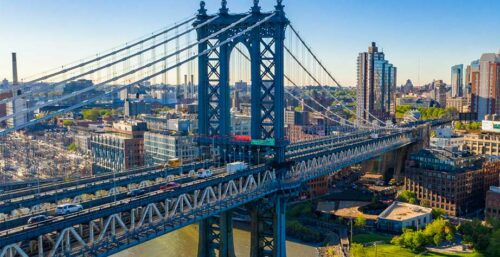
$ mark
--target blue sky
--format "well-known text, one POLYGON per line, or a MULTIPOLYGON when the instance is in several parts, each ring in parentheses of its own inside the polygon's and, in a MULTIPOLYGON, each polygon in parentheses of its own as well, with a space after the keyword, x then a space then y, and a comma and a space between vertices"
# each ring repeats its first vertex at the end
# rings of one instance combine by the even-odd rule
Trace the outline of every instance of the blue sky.
MULTIPOLYGON (((341 83, 345 85, 354 85, 356 77, 356 58, 359 52, 366 50, 371 41, 375 41, 386 54, 386 58, 398 68, 398 85, 409 79, 423 84, 435 79, 442 79, 449 83, 451 66, 460 63, 468 63, 486 52, 498 52, 500 48, 500 1, 495 0, 295 0, 284 0, 285 9, 290 20, 341 83)), ((10 53, 16 51, 18 56, 20 78, 27 77, 95 54, 142 36, 194 14, 198 8, 200 1, 194 0, 0 0, 0 79, 11 77, 10 53)), ((227 0, 231 12, 247 11, 252 4, 252 0, 227 0)), ((207 0, 208 12, 214 12, 219 8, 220 0, 207 0)), ((264 10, 270 10, 274 4, 274 0, 260 0, 264 10)))

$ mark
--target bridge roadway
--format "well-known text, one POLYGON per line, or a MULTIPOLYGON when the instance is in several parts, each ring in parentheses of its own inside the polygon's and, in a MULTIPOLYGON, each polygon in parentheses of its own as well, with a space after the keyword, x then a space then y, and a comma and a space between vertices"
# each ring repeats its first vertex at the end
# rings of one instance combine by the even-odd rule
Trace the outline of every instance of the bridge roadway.
MULTIPOLYGON (((3 193, 0 193, 0 201, 30 195, 34 195, 38 193, 75 186, 78 186, 103 180, 113 178, 113 174, 109 173, 76 179, 74 181, 66 182, 56 182, 50 181, 42 183, 39 188, 35 187, 10 189, 5 189, 3 193)), ((355 132, 340 136, 329 136, 318 139, 290 144, 287 148, 287 152, 294 151, 300 149, 321 145, 336 143, 361 136, 366 136, 370 134, 370 132, 363 131, 361 132, 355 132)), ((127 176, 146 171, 161 169, 161 167, 157 165, 158 166, 148 166, 130 169, 126 171, 115 173, 116 178, 127 176)), ((31 181, 30 185, 36 184, 36 181, 31 181)), ((22 185, 26 185, 26 183, 22 183, 22 185)))
MULTIPOLYGON (((72 198, 83 194, 94 193, 100 190, 108 190, 114 187, 126 186, 133 183, 139 183, 146 180, 153 180, 159 177, 166 176, 173 174, 179 174, 181 168, 170 168, 166 169, 148 170, 147 167, 144 171, 137 173, 131 173, 134 175, 122 176, 115 179, 112 177, 107 179, 84 184, 80 184, 53 190, 49 190, 39 194, 33 194, 7 200, 0 202, 0 213, 6 213, 21 207, 29 207, 43 203, 53 203, 66 198, 72 198)), ((188 164, 183 166, 182 169, 187 172, 193 169, 198 169, 203 167, 207 167, 211 164, 209 162, 202 163, 188 164)))
MULTIPOLYGON (((36 187, 23 188, 12 190, 6 190, 4 193, 0 194, 0 200, 11 199, 24 196, 37 194, 39 192, 44 192, 68 187, 79 186, 85 184, 101 181, 107 179, 113 178, 113 173, 106 173, 102 174, 79 178, 72 181, 64 182, 55 182, 47 183, 40 185, 39 189, 36 187)), ((143 167, 130 169, 126 171, 115 173, 115 178, 123 177, 147 171, 162 169, 162 167, 158 165, 153 166, 145 166, 143 167)), ((31 183, 31 185, 36 184, 36 183, 31 183)))
MULTIPOLYGON (((43 214, 50 215, 54 215, 55 209, 55 205, 54 208, 50 208, 45 210, 38 211, 24 215, 12 217, 5 220, 1 220, 0 225, 0 231, 14 227, 21 226, 27 224, 28 219, 33 216, 43 214)), ((85 201, 78 202, 85 209, 95 206, 97 206, 112 202, 116 200, 121 200, 127 198, 127 192, 120 192, 115 194, 110 194, 106 196, 93 198, 89 200, 85 201)), ((190 177, 189 174, 185 174, 181 175, 173 175, 174 177, 173 181, 180 183, 186 183, 191 181, 195 178, 190 177)), ((169 182, 165 181, 157 183, 147 186, 140 188, 148 192, 152 192, 160 189, 160 186, 169 182)))
POLYGON ((296 150, 292 151, 287 151, 286 156, 287 159, 296 159, 297 156, 301 156, 309 153, 313 153, 324 150, 326 146, 329 149, 346 146, 362 141, 364 142, 371 139, 370 134, 375 133, 380 137, 382 137, 385 135, 395 135, 401 132, 394 132, 388 133, 379 131, 378 133, 374 132, 369 132, 359 133, 355 135, 350 136, 335 140, 332 138, 326 141, 320 140, 317 142, 308 143, 307 145, 304 145, 296 150))
MULTIPOLYGON (((5 230, 0 231, 0 248, 27 238, 32 238, 34 234, 41 235, 55 231, 59 231, 74 225, 88 223, 100 217, 107 217, 118 212, 129 210, 147 205, 153 202, 163 202, 167 198, 174 199, 184 194, 205 188, 220 185, 229 181, 236 180, 253 175, 262 173, 267 170, 265 165, 256 165, 245 171, 229 175, 224 172, 220 172, 216 175, 205 179, 199 179, 184 183, 178 188, 174 190, 165 192, 160 190, 150 192, 138 197, 126 197, 115 202, 107 203, 88 208, 76 213, 58 216, 46 223, 35 225, 23 225, 5 230)), ((234 206, 224 208, 233 208, 245 203, 245 201, 232 203, 234 206)), ((266 194, 277 189, 266 188, 266 194)), ((254 181, 263 179, 263 175, 254 181)))
MULTIPOLYGON (((92 183, 82 184, 81 180, 75 187, 74 182, 69 183, 69 187, 64 187, 60 184, 57 190, 46 191, 38 195, 29 195, 18 198, 11 199, 0 203, 0 213, 4 213, 9 212, 20 207, 31 207, 43 203, 53 203, 65 198, 71 198, 86 193, 94 193, 102 189, 109 189, 115 186, 122 186, 131 183, 136 183, 145 180, 153 179, 165 174, 163 170, 159 170, 147 171, 157 167, 148 167, 127 171, 126 174, 133 174, 133 177, 118 173, 116 175, 120 174, 119 178, 116 183, 112 182, 113 175, 102 175, 97 177, 102 179, 92 183), (143 171, 139 173, 136 172, 143 171)), ((345 145, 349 143, 368 138, 369 132, 361 132, 355 133, 341 137, 337 137, 333 136, 319 140, 314 140, 290 145, 292 150, 287 151, 287 158, 293 157, 308 152, 313 152, 326 147, 331 148, 340 145, 345 145)), ((199 168, 199 166, 188 166, 182 168, 186 171, 199 168)), ((168 174, 174 174, 181 168, 178 168, 168 172, 168 174)), ((87 181, 95 181, 95 178, 88 178, 87 181)), ((49 190, 54 186, 50 186, 45 189, 49 190)), ((0 222, 0 230, 4 226, 0 222)), ((28 192, 31 190, 25 190, 28 192)))
MULTIPOLYGON (((180 171, 180 168, 170 169, 167 173, 162 169, 157 166, 153 166, 129 170, 125 172, 115 173, 116 180, 113 184, 113 174, 105 174, 65 183, 57 183, 45 186, 40 188, 40 195, 37 189, 32 189, 20 190, 0 195, 0 199, 9 199, 0 202, 0 213, 6 213, 21 207, 27 208, 44 203, 54 203, 61 199, 70 198, 88 193, 93 193, 103 189, 108 190, 117 185, 117 187, 152 179, 166 175, 175 174, 180 171)), ((360 132, 341 137, 335 136, 290 145, 290 150, 287 151, 287 158, 309 151, 315 151, 319 148, 329 147, 329 148, 354 142, 367 138, 369 132, 360 132)), ((186 172, 195 169, 202 168, 198 163, 194 166, 190 165, 184 165, 182 169, 186 172)), ((208 167, 210 163, 206 163, 203 167, 208 167)), ((0 230, 2 226, 0 222, 0 230)))
MULTIPOLYGON (((158 200, 156 197, 160 195, 163 197, 174 198, 189 191, 198 190, 232 180, 242 180, 245 176, 255 174, 261 172, 267 168, 263 165, 249 169, 249 170, 231 175, 221 174, 205 180, 198 180, 189 182, 182 185, 182 187, 177 189, 172 192, 163 192, 155 191, 147 194, 143 197, 133 198, 126 197, 125 199, 119 200, 117 204, 106 203, 101 205, 88 208, 83 211, 78 215, 69 215, 56 218, 49 223, 36 226, 23 225, 0 232, 1 241, 0 246, 14 242, 22 241, 22 239, 33 238, 33 235, 40 235, 66 228, 79 224, 83 224, 99 217, 105 217, 109 216, 111 211, 115 210, 112 214, 119 212, 119 210, 140 206, 139 201, 144 206, 158 200), (81 221, 85 217, 90 220, 81 221), (141 201, 136 199, 142 199, 141 201)), ((339 146, 335 148, 327 149, 295 158, 294 161, 298 163, 308 160, 333 153, 348 153, 349 149, 363 145, 367 146, 374 143, 386 141, 389 139, 395 139, 403 134, 398 133, 375 139, 368 139, 358 143, 347 146, 339 146)), ((338 161, 340 165, 334 168, 325 172, 331 172, 348 165, 374 157, 382 152, 377 149, 372 149, 371 153, 358 153, 359 156, 348 156, 344 154, 344 159, 338 161)), ((287 187, 293 188, 306 181, 289 180, 297 183, 290 185, 279 183, 280 187, 269 188, 259 193, 262 196, 287 187)), ((385 151, 400 147, 405 144, 412 142, 408 141, 403 141, 401 142, 395 142, 394 145, 388 145, 385 151)), ((200 219, 196 215, 190 218, 194 222, 200 219)), ((209 216, 221 210, 214 210, 209 216)))
POLYGON ((286 149, 287 152, 290 152, 317 146, 334 144, 337 143, 342 143, 353 139, 366 137, 373 133, 378 133, 382 131, 376 130, 371 131, 361 131, 348 133, 344 135, 340 136, 336 136, 334 135, 322 137, 317 139, 309 140, 288 145, 286 149))
POLYGON ((316 147, 309 150, 297 153, 292 156, 287 160, 295 162, 299 162, 312 159, 315 157, 326 155, 336 152, 340 151, 345 150, 359 146, 365 145, 370 142, 376 140, 381 140, 393 138, 398 136, 402 134, 402 132, 396 132, 398 133, 393 133, 386 135, 379 135, 379 138, 375 139, 368 137, 360 138, 356 138, 349 140, 344 144, 326 148, 324 147, 316 147))
MULTIPOLYGON (((348 145, 352 145, 357 142, 358 144, 366 142, 369 142, 370 138, 365 131, 365 133, 359 133, 356 135, 352 135, 343 138, 335 137, 334 140, 321 140, 316 147, 312 147, 312 144, 308 144, 309 148, 302 150, 289 151, 287 159, 291 160, 300 161, 302 157, 318 154, 325 150, 325 146, 330 150, 337 150, 347 146, 348 145), (325 144, 329 142, 329 146, 325 144)), ((11 228, 11 227, 25 224, 30 217, 36 214, 49 214, 54 208, 49 208, 51 209, 37 211, 24 215, 9 218, 0 222, 0 230, 11 228)), ((114 196, 110 195, 104 197, 92 199, 84 202, 80 202, 84 208, 95 206, 113 201, 115 199, 123 199, 126 195, 126 193, 119 193, 114 196)), ((154 184, 143 189, 148 190, 146 191, 158 190, 160 184, 154 184)), ((175 169, 168 174, 177 174, 177 169, 175 169)), ((23 202, 24 206, 30 202, 23 202)), ((40 202, 43 198, 37 198, 40 202)), ((51 199, 49 198, 45 198, 46 201, 51 199)), ((188 170, 187 166, 185 170, 188 170)), ((139 173, 134 175, 140 175, 139 173)), ((48 195, 52 195, 50 192, 48 195)), ((49 203, 48 201, 43 203, 49 203)), ((179 181, 184 182, 185 180, 179 181)))
POLYGON ((35 180, 31 180, 27 181, 26 180, 22 181, 16 181, 4 183, 0 184, 0 193, 1 191, 0 197, 5 192, 17 190, 23 190, 34 185, 40 184, 41 186, 45 185, 59 182, 63 181, 63 177, 55 177, 57 178, 53 178, 43 179, 39 181, 35 180))

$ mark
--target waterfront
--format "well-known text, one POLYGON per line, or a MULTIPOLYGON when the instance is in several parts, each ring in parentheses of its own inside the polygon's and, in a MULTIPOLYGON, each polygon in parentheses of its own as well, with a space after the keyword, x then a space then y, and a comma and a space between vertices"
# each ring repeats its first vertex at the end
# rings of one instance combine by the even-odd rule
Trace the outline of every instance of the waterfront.
MULTIPOLYGON (((170 233, 136 246, 114 255, 112 257, 193 257, 197 256, 198 238, 197 225, 192 225, 170 233)), ((234 229, 234 240, 236 256, 240 257, 249 256, 250 238, 250 233, 247 231, 239 229, 234 229)), ((315 247, 295 242, 287 241, 287 257, 314 257, 316 252, 315 247)))

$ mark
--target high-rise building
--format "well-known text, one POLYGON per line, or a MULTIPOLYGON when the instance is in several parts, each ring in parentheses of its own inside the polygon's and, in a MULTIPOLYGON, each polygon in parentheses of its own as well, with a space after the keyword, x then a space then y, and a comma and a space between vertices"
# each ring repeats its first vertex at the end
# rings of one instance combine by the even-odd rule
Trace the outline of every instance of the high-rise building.
POLYGON ((469 99, 468 101, 471 107, 471 112, 477 113, 477 97, 479 89, 479 60, 474 60, 468 67, 468 68, 466 76, 466 81, 468 81, 468 85, 470 86, 470 93, 466 94, 469 99))
POLYGON ((434 80, 432 84, 434 89, 432 97, 434 100, 438 102, 441 107, 446 107, 446 84, 441 80, 434 80))
POLYGON ((357 84, 357 112, 358 122, 364 123, 367 120, 373 120, 369 113, 371 113, 379 119, 384 121, 393 117, 392 116, 394 105, 394 90, 396 87, 396 68, 386 60, 384 52, 379 52, 375 42, 372 43, 367 52, 360 53, 358 57, 357 84))
POLYGON ((463 76, 464 78, 463 69, 463 64, 459 64, 459 65, 452 66, 451 71, 451 84, 452 88, 451 93, 451 97, 459 97, 463 96, 463 76))
POLYGON ((486 114, 500 114, 500 54, 488 53, 482 55, 479 61, 479 70, 478 83, 475 88, 473 80, 472 95, 473 111, 478 113, 478 120, 483 120, 486 114))

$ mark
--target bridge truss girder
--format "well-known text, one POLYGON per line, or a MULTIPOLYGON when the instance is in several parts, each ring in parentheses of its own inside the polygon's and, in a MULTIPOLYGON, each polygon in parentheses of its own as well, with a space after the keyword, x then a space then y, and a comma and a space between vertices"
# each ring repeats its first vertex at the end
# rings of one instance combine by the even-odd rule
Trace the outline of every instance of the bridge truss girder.
MULTIPOLYGON (((0 257, 10 257, 10 253, 25 256, 36 256, 43 252, 49 256, 60 256, 71 255, 94 256, 104 254, 108 255, 114 253, 190 224, 207 219, 231 209, 261 198, 277 188, 276 176, 274 171, 262 169, 243 176, 230 176, 233 178, 202 188, 194 188, 190 190, 181 190, 176 194, 162 193, 143 199, 139 198, 128 202, 121 202, 103 209, 85 211, 55 224, 49 223, 39 227, 30 227, 25 231, 4 237, 0 241, 0 257), (32 247, 37 244, 43 247, 32 247)), ((231 255, 232 243, 229 237, 220 241, 228 243, 223 245, 227 253, 231 255)), ((227 223, 225 231, 230 233, 232 227, 229 222, 230 217, 226 216, 222 223, 227 223)))

